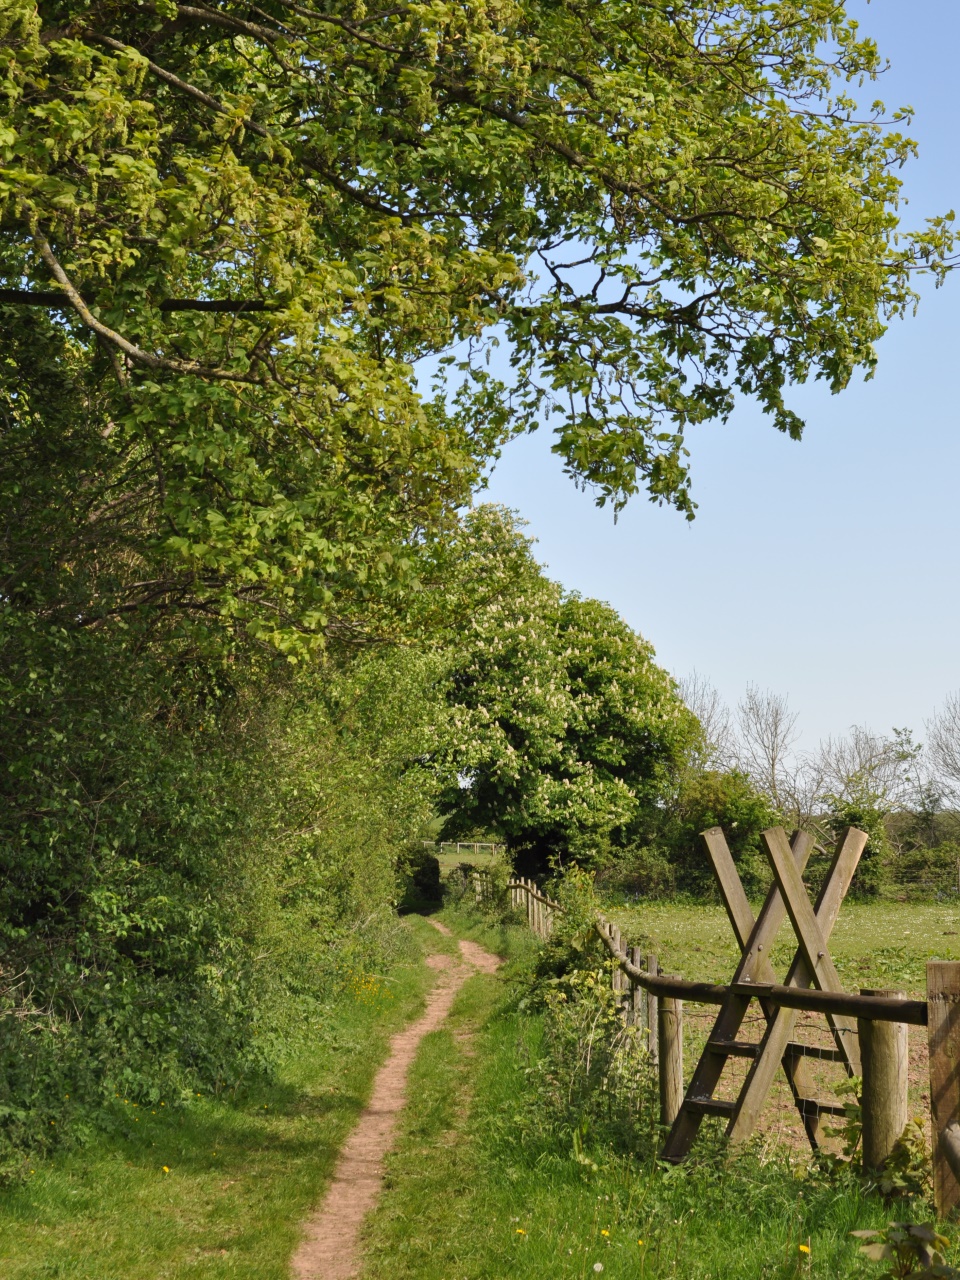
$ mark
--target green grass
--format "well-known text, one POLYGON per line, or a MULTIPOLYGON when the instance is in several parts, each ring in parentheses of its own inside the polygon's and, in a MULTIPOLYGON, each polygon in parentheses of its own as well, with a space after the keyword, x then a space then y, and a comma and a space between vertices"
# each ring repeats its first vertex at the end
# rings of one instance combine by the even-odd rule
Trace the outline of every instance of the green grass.
POLYGON ((139 1106, 117 1099, 112 1136, 101 1135, 85 1146, 33 1166, 25 1181, 0 1193, 0 1274, 7 1280, 143 1280, 229 1277, 233 1280, 287 1280, 289 1257, 298 1237, 299 1224, 322 1194, 342 1141, 355 1122, 392 1034, 421 1008, 429 977, 417 951, 446 949, 447 944, 423 920, 411 919, 406 925, 415 940, 409 963, 388 972, 389 982, 335 1007, 317 1037, 291 1053, 277 1081, 236 1101, 196 1098, 184 1108, 139 1106))
MULTIPOLYGON (((537 1130, 529 1121, 537 1104, 534 1075, 528 1071, 540 1048, 541 1019, 528 1010, 519 1010, 502 978, 476 977, 463 988, 448 1025, 425 1040, 414 1069, 410 1104, 397 1150, 389 1159, 388 1192, 367 1228, 366 1280, 504 1280, 585 1280, 602 1272, 605 1278, 682 1277, 686 1280, 745 1280, 874 1275, 878 1269, 859 1256, 851 1230, 882 1226, 904 1210, 863 1194, 853 1176, 815 1174, 804 1154, 759 1145, 732 1159, 724 1159, 715 1135, 706 1134, 697 1159, 678 1169, 658 1167, 653 1146, 629 1158, 589 1149, 600 1170, 593 1174, 574 1158, 571 1139, 537 1130)), ((644 911, 645 927, 677 969, 706 977, 724 977, 729 958, 723 937, 725 921, 718 912, 659 906, 644 911)), ((442 913, 456 930, 509 953, 522 966, 531 943, 509 928, 484 923, 476 913, 442 913)), ((867 937, 891 946, 904 915, 859 906, 850 912, 867 937)), ((911 908, 912 963, 924 948, 925 908, 911 908)), ((847 944, 851 961, 856 950, 852 931, 847 944)))
MULTIPOLYGON (((364 1280, 590 1280, 602 1266, 604 1279, 682 1277, 686 1280, 785 1280, 789 1277, 871 1276, 877 1270, 858 1257, 851 1229, 882 1225, 903 1210, 864 1196, 850 1177, 813 1176, 803 1154, 766 1145, 725 1161, 709 1132, 696 1160, 679 1169, 659 1168, 652 1143, 628 1159, 586 1142, 597 1173, 575 1160, 570 1137, 538 1124, 535 1063, 541 1047, 541 1019, 518 1005, 514 979, 528 970, 538 945, 528 932, 475 911, 447 909, 437 918, 509 959, 498 977, 477 975, 464 984, 447 1025, 424 1040, 414 1071, 397 1149, 389 1158, 385 1199, 367 1226, 364 1280)), ((429 976, 419 961, 391 972, 391 997, 339 1005, 316 1041, 292 1053, 277 1083, 235 1101, 199 1098, 181 1109, 135 1107, 117 1099, 114 1134, 35 1166, 36 1173, 0 1194, 0 1274, 7 1280, 186 1280, 285 1280, 300 1223, 322 1194, 340 1145, 355 1121, 392 1033, 420 1008, 429 976)), ((895 907, 848 904, 843 908, 834 947, 845 983, 921 988, 927 954, 959 959, 960 910, 916 904, 895 907)), ((736 958, 728 923, 720 908, 653 904, 611 911, 631 943, 650 943, 666 968, 691 976, 725 980, 736 958)), ((406 922, 421 949, 455 951, 455 945, 414 916, 406 922)), ((785 925, 778 964, 789 952, 785 925)))
POLYGON ((479 869, 484 869, 492 867, 502 860, 502 855, 496 855, 488 850, 480 850, 476 852, 469 848, 464 847, 458 856, 455 850, 447 850, 437 854, 442 874, 445 875, 459 865, 468 864, 479 869))
MULTIPOLYGON (((830 941, 831 952, 845 989, 893 987, 921 997, 925 990, 925 966, 927 959, 960 960, 960 904, 902 903, 868 903, 847 901, 843 906, 830 941)), ((622 929, 625 944, 647 946, 657 954, 663 969, 688 978, 722 982, 728 980, 740 956, 725 911, 720 905, 653 902, 631 907, 611 907, 607 913, 622 929)), ((772 955, 775 968, 784 973, 796 947, 789 921, 785 921, 772 955)))

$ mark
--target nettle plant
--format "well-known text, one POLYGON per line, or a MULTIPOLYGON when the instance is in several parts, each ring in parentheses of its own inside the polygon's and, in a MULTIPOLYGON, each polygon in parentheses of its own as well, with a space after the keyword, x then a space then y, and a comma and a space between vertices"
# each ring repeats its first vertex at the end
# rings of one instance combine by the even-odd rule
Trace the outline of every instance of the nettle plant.
POLYGON ((602 1150, 634 1150, 648 1147, 656 1132, 655 1085, 648 1054, 635 1027, 626 1025, 611 986, 609 965, 594 969, 573 969, 561 977, 548 978, 542 981, 540 993, 544 1011, 542 1052, 528 1071, 529 1101, 525 1123, 528 1131, 569 1145, 570 1156, 591 1173, 597 1171, 602 1150))
POLYGON ((905 1277, 913 1277, 917 1280, 959 1280, 960 1268, 946 1264, 944 1252, 950 1241, 938 1233, 933 1225, 898 1222, 891 1222, 886 1229, 856 1231, 851 1234, 867 1242, 860 1247, 860 1252, 872 1261, 886 1265, 880 1280, 901 1280, 905 1277))

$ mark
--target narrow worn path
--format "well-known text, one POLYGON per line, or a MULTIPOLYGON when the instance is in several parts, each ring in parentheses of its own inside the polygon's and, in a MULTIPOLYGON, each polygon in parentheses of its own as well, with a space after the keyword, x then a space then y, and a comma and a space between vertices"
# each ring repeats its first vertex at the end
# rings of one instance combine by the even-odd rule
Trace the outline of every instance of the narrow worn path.
MULTIPOLYGON (((407 1078, 421 1040, 443 1023, 463 982, 475 971, 494 973, 500 960, 472 941, 460 940, 461 963, 446 954, 430 954, 425 962, 438 973, 437 980, 428 997, 425 1013, 392 1039, 388 1058, 376 1076, 370 1100, 343 1148, 329 1189, 314 1215, 305 1224, 303 1240, 292 1258, 291 1271, 295 1280, 349 1280, 359 1271, 359 1235, 364 1219, 379 1198, 383 1177, 383 1159, 393 1144, 399 1115, 406 1102, 407 1078)), ((450 930, 437 921, 429 921, 439 932, 451 937, 450 930)))

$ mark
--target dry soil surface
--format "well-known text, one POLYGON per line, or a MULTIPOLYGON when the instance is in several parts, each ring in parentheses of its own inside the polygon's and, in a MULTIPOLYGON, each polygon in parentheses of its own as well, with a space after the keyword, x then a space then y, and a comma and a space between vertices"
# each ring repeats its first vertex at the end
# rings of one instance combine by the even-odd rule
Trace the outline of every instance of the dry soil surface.
MULTIPOLYGON (((498 968, 499 959, 472 941, 460 940, 461 962, 441 953, 430 954, 425 961, 438 975, 427 1001, 424 1014, 392 1039, 388 1058, 376 1076, 370 1100, 342 1150, 331 1183, 320 1206, 305 1225, 303 1238, 292 1259, 291 1270, 294 1280, 352 1280, 360 1267, 359 1236, 364 1218, 374 1206, 381 1192, 384 1158, 393 1144, 399 1116, 405 1104, 408 1074, 421 1040, 443 1023, 463 982, 476 970, 491 974, 498 968)), ((440 932, 450 937, 450 930, 437 921, 428 921, 440 932)))

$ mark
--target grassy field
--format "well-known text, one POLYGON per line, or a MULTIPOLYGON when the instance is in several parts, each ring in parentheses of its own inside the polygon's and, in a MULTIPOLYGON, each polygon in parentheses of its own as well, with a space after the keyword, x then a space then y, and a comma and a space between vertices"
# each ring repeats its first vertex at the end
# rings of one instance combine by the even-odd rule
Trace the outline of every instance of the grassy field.
POLYGON ((503 859, 501 854, 495 854, 491 849, 478 849, 475 853, 472 846, 464 844, 458 854, 455 848, 449 847, 442 849, 438 846, 436 852, 442 874, 445 876, 458 865, 467 864, 481 870, 490 868, 503 859))
POLYGON ((143 1107, 118 1097, 111 1136, 102 1135, 87 1146, 32 1166, 25 1182, 0 1191, 0 1274, 6 1280, 187 1280, 188 1276, 211 1280, 287 1280, 289 1258, 303 1218, 322 1193, 342 1141, 355 1122, 392 1033, 410 1019, 422 1005, 428 975, 420 959, 422 949, 437 950, 446 944, 424 921, 412 917, 405 926, 411 940, 408 962, 378 977, 372 974, 358 981, 353 995, 331 1008, 323 1026, 291 1053, 277 1082, 232 1101, 198 1097, 186 1106, 143 1107))
MULTIPOLYGON (((866 903, 849 901, 844 904, 829 944, 844 989, 895 988, 922 997, 925 989, 925 967, 927 959, 960 960, 960 903, 952 899, 947 903, 866 903)), ((621 927, 626 944, 647 946, 658 955, 663 970, 690 978, 727 982, 740 955, 725 910, 719 905, 654 902, 629 907, 610 907, 607 914, 621 927)), ((775 969, 784 974, 797 946, 788 920, 784 922, 772 956, 775 969)))
MULTIPOLYGON (((449 1026, 429 1037, 422 1047, 401 1142, 389 1163, 389 1193, 367 1232, 367 1280, 495 1280, 584 1280, 602 1272, 607 1278, 682 1277, 686 1280, 751 1280, 809 1276, 869 1276, 878 1270, 859 1256, 850 1230, 882 1226, 897 1213, 875 1197, 864 1196, 853 1176, 814 1174, 807 1159, 788 1147, 759 1144, 733 1161, 719 1158, 715 1140, 708 1137, 703 1158, 679 1169, 660 1169, 651 1150, 628 1159, 590 1150, 597 1172, 577 1161, 569 1142, 524 1139, 531 1105, 531 1066, 540 1050, 541 1020, 509 995, 509 980, 475 977, 462 991, 449 1026)), ((445 912, 449 925, 484 940, 482 923, 472 914, 445 912)), ((714 946, 718 964, 725 960, 716 917, 712 917, 701 942, 685 940, 692 948, 714 946)), ((494 941, 505 951, 529 948, 529 938, 507 932, 494 941)), ((668 928, 671 909, 662 908, 661 927, 668 928)))

